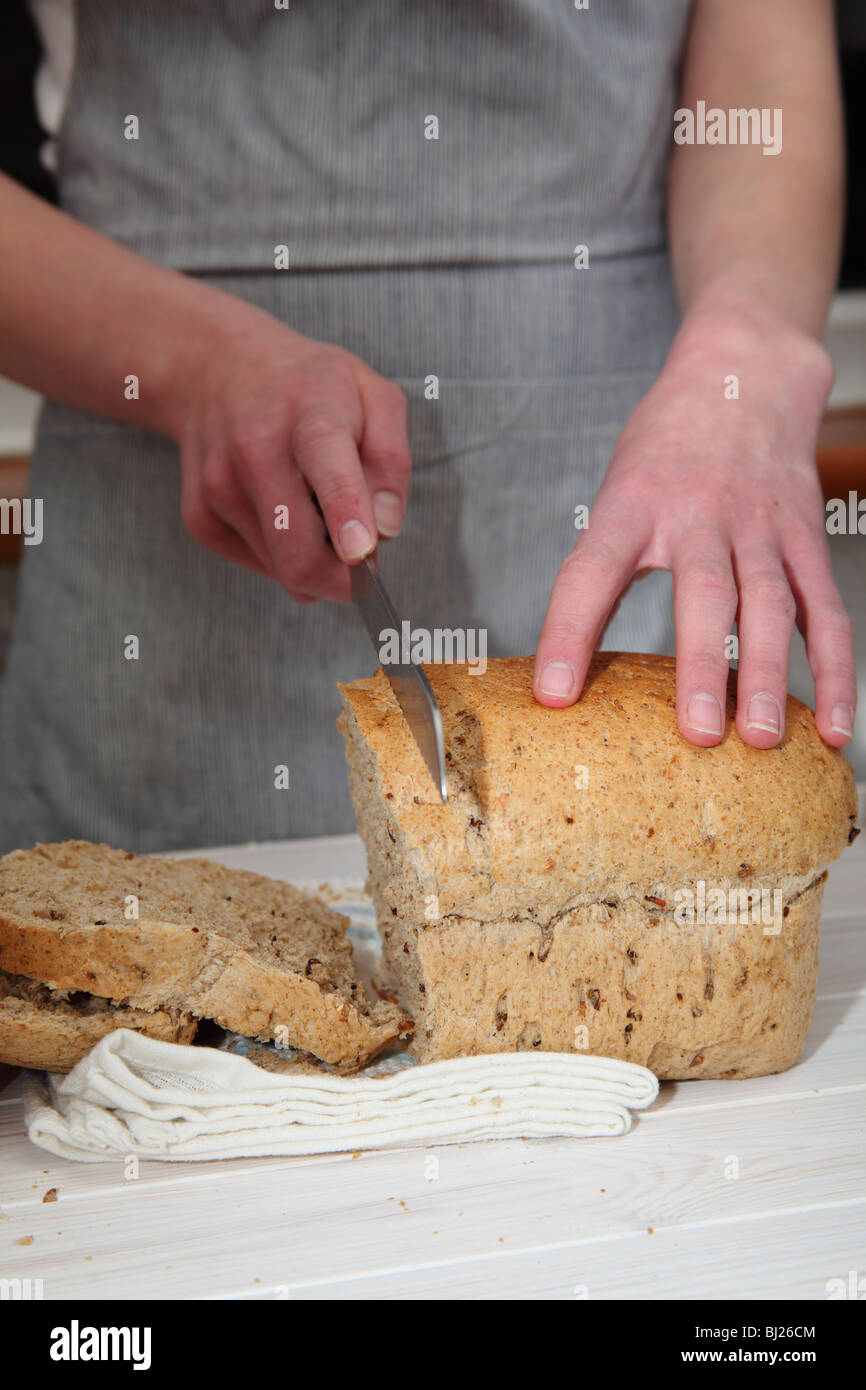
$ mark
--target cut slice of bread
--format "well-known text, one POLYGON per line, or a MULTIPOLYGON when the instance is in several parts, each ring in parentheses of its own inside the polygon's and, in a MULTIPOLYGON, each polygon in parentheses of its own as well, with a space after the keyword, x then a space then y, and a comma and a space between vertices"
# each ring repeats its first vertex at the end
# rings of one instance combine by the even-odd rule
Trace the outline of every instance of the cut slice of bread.
POLYGON ((41 980, 55 990, 80 990, 147 1010, 182 1009, 249 1037, 279 1042, 311 1053, 344 1070, 355 1069, 413 1026, 410 1018, 394 1002, 369 1000, 355 972, 350 941, 344 935, 349 921, 288 884, 198 858, 179 860, 143 857, 80 840, 13 852, 0 859, 0 969, 41 980))
POLYGON ((112 1004, 109 1000, 82 993, 64 997, 38 981, 0 971, 0 1064, 57 1072, 69 1072, 103 1036, 118 1028, 128 1028, 164 1041, 186 1044, 193 1041, 198 1023, 186 1012, 161 1010, 153 1012, 112 1004))

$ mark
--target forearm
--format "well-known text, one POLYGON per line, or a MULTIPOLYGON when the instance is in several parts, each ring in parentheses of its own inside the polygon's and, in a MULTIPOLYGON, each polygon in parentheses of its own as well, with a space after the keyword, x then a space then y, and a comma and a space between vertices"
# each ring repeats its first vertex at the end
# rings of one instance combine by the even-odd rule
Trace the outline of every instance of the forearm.
POLYGON ((782 109, 782 147, 780 153, 766 156, 755 144, 675 144, 670 171, 669 232, 676 287, 688 320, 724 308, 749 320, 779 319, 820 338, 838 270, 843 201, 843 134, 831 0, 697 0, 685 54, 680 106, 694 111, 699 100, 709 108, 782 109))
POLYGON ((182 421, 186 382, 204 352, 216 349, 215 341, 232 317, 230 297, 146 260, 97 233, 0 175, 0 373, 66 404, 177 437, 182 421), (127 399, 125 381, 130 374, 139 378, 138 399, 127 399))

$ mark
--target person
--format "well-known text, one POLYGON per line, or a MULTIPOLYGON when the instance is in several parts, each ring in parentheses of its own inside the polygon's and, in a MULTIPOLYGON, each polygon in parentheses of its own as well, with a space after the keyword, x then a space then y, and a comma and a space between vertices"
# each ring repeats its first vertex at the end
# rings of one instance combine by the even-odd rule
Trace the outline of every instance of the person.
POLYGON ((534 695, 554 707, 578 700, 593 647, 670 651, 676 635, 677 718, 683 738, 706 747, 719 741, 734 619, 739 639, 737 732, 757 749, 773 749, 783 736, 788 651, 795 617, 807 640, 821 738, 839 748, 851 737, 855 694, 851 628, 832 579, 814 447, 833 372, 820 338, 838 261, 842 196, 841 119, 831 0, 710 0, 578 5, 337 0, 288 8, 262 0, 115 3, 78 0, 75 67, 57 138, 60 211, 4 180, 0 224, 0 371, 47 395, 32 462, 31 493, 44 501, 44 539, 27 549, 0 711, 0 848, 79 835, 142 851, 351 830, 335 682, 371 672, 374 654, 349 603, 349 567, 379 546, 384 578, 413 627, 484 628, 490 655, 536 650, 534 695), (698 113, 745 114, 740 140, 699 142, 698 113), (769 143, 748 138, 751 111, 783 124, 769 143), (693 143, 673 138, 682 110, 693 114, 693 143))

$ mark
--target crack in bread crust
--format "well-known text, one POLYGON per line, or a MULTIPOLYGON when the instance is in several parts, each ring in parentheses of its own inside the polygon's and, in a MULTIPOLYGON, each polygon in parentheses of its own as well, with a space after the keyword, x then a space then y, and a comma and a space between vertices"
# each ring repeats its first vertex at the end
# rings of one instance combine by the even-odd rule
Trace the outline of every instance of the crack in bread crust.
POLYGON ((545 957, 539 948, 546 937, 541 927, 527 918, 491 924, 458 917, 432 927, 393 918, 383 929, 385 963, 401 1003, 417 1020, 412 1049, 421 1060, 521 1048, 528 1023, 534 1024, 534 1046, 551 1051, 586 1051, 647 1065, 663 1079, 742 1077, 786 1069, 798 1058, 812 1017, 816 988, 820 913, 824 876, 791 904, 780 935, 765 935, 761 924, 684 927, 653 914, 609 910, 606 920, 597 920, 584 909, 565 914, 550 928, 551 944, 545 957), (507 1018, 502 1017, 501 998, 508 994, 507 1018))
POLYGON ((412 1047, 424 1059, 529 1046, 589 1050, 645 1062, 664 1076, 754 1076, 792 1065, 802 1044, 814 1004, 821 896, 827 867, 856 833, 859 800, 845 755, 822 744, 808 708, 789 697, 783 742, 768 753, 751 748, 736 735, 734 681, 729 686, 726 735, 713 749, 695 749, 676 730, 675 663, 666 657, 601 652, 594 657, 579 703, 563 711, 543 708, 531 697, 532 657, 490 661, 483 677, 457 665, 425 667, 443 716, 450 802, 441 805, 383 672, 342 688, 343 708, 338 724, 345 738, 350 783, 386 962, 398 998, 417 1023, 412 1047), (734 904, 765 899, 783 920, 779 932, 700 926, 699 890, 734 904), (691 928, 674 914, 692 892, 697 921, 691 928))

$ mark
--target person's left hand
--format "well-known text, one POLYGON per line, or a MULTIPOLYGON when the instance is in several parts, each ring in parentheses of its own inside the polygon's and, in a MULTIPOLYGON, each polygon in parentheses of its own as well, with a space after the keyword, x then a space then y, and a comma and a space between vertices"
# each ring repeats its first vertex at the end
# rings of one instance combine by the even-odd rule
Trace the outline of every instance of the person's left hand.
POLYGON ((535 657, 534 694, 543 705, 565 706, 579 698, 593 650, 616 604, 631 581, 656 568, 673 572, 677 647, 677 715, 680 732, 693 744, 710 746, 722 738, 728 665, 724 644, 737 618, 739 643, 737 727, 742 739, 760 749, 775 746, 783 735, 790 645, 795 619, 804 636, 815 687, 817 729, 826 743, 841 747, 852 737, 856 692, 852 627, 832 577, 822 494, 815 461, 817 432, 833 378, 832 360, 817 341, 771 315, 739 313, 695 315, 684 323, 661 374, 625 425, 584 531, 558 573, 535 657), (726 399, 726 382, 737 376, 739 399, 726 399))

